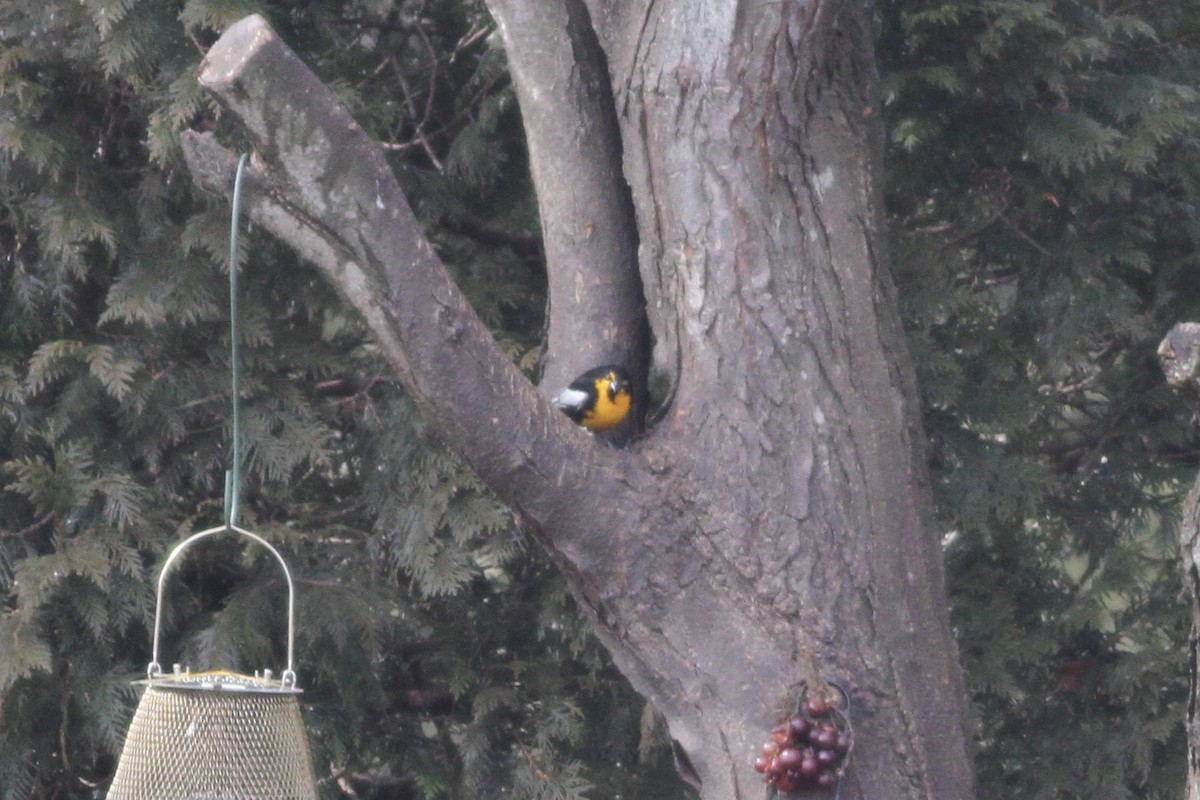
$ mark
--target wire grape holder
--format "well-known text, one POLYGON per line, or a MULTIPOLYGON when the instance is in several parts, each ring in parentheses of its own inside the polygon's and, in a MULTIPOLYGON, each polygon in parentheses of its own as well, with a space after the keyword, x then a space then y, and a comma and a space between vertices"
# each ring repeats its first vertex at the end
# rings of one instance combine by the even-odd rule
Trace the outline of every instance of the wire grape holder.
POLYGON ((317 795, 308 742, 300 712, 294 660, 295 591, 291 573, 280 552, 261 536, 236 525, 240 484, 240 387, 237 272, 238 228, 242 179, 247 157, 240 158, 234 183, 230 257, 231 364, 233 405, 231 469, 226 473, 224 524, 193 534, 175 546, 164 563, 158 579, 151 658, 145 679, 134 683, 146 687, 134 715, 107 796, 108 800, 316 800, 317 795), (269 668, 248 676, 224 669, 193 673, 177 664, 165 674, 159 660, 163 603, 168 574, 192 544, 204 538, 229 533, 240 535, 268 549, 283 570, 287 586, 287 664, 277 679, 269 668))

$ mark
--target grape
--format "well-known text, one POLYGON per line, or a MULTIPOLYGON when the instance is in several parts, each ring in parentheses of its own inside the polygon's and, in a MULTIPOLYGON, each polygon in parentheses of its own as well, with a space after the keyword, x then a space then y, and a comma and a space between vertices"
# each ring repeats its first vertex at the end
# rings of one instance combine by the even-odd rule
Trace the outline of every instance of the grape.
POLYGON ((789 769, 798 766, 802 759, 802 755, 800 751, 793 747, 789 747, 782 750, 779 754, 777 760, 789 769))
POLYGON ((810 736, 811 742, 819 748, 826 749, 831 749, 836 748, 839 737, 839 733, 837 729, 831 725, 822 725, 815 733, 810 736))
POLYGON ((798 741, 804 741, 812 729, 812 724, 810 720, 802 716, 796 716, 790 722, 790 727, 794 738, 798 741))
POLYGON ((806 709, 809 715, 819 718, 829 714, 832 708, 824 696, 817 695, 808 698, 806 705, 806 709))
POLYGON ((783 792, 789 792, 799 788, 799 781, 788 774, 784 774, 778 778, 775 784, 778 789, 783 792))
POLYGON ((801 711, 772 728, 771 739, 762 745, 762 754, 754 760, 754 769, 762 775, 765 783, 785 793, 805 787, 829 788, 837 785, 840 779, 839 768, 843 768, 852 744, 849 721, 825 695, 815 694, 804 699, 801 711))

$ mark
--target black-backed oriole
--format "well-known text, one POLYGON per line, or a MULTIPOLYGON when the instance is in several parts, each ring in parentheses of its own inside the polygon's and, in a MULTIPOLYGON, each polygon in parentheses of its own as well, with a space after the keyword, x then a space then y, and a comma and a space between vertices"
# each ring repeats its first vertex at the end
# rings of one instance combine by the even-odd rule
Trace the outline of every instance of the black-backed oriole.
POLYGON ((629 374, 624 368, 617 366, 602 366, 587 371, 573 381, 554 398, 553 403, 574 421, 592 432, 607 431, 619 425, 628 415, 632 407, 632 382, 629 374))

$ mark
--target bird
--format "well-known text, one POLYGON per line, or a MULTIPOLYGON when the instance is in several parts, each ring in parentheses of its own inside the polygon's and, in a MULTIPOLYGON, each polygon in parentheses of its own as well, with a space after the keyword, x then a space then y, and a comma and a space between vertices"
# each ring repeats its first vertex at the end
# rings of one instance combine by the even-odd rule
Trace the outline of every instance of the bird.
POLYGON ((608 365, 594 368, 583 373, 555 396, 552 403, 576 423, 593 433, 608 431, 621 423, 630 413, 632 406, 632 379, 624 367, 608 365))

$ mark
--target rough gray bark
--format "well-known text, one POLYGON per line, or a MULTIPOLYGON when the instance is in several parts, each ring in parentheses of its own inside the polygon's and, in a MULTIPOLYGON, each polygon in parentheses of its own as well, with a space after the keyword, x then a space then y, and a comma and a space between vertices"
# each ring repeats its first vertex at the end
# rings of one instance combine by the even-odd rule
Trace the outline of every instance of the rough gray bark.
MULTIPOLYGON (((580 120, 607 116, 594 85, 581 92, 559 68, 593 77, 607 54, 624 164, 636 212, 640 273, 664 362, 679 377, 675 400, 663 422, 627 451, 599 447, 555 410, 506 362, 421 235, 378 148, 259 18, 231 27, 209 53, 201 79, 245 124, 258 153, 246 202, 253 217, 314 263, 362 315, 433 426, 520 515, 563 569, 620 668, 661 710, 704 800, 761 797, 765 788, 749 764, 801 681, 823 674, 852 695, 856 744, 841 798, 969 798, 973 793, 964 694, 946 611, 940 554, 932 527, 914 386, 877 229, 875 95, 870 4, 860 2, 658 3, 495 0, 523 102, 549 93, 572 108, 556 115, 525 110, 531 142, 599 136, 607 149, 559 149, 551 157, 597 193, 564 207, 572 186, 535 167, 551 272, 582 277, 580 252, 596 242, 577 226, 605 218, 592 287, 578 296, 555 289, 554 302, 595 302, 615 319, 636 319, 622 285, 634 238, 621 221, 621 185, 579 160, 605 157, 602 173, 622 174, 608 133, 577 129, 580 120)), ((234 158, 210 137, 192 134, 184 145, 198 182, 228 193, 234 158)), ((619 328, 587 346, 601 353, 623 334, 619 328)))
POLYGON ((1181 547, 1185 589, 1191 598, 1192 614, 1192 627, 1189 639, 1188 659, 1190 678, 1189 696, 1185 726, 1188 744, 1187 800, 1200 800, 1200 714, 1197 707, 1200 702, 1200 674, 1198 670, 1198 653, 1200 649, 1200 479, 1198 479, 1185 500, 1181 523, 1181 547))
MULTIPOLYGON (((1190 679, 1189 698, 1185 723, 1188 745, 1187 800, 1200 800, 1200 673, 1198 658, 1200 651, 1200 476, 1186 498, 1182 509, 1180 533, 1181 559, 1184 588, 1191 599, 1192 619, 1188 656, 1190 679)), ((1194 410, 1200 407, 1200 323, 1179 323, 1172 328, 1159 346, 1158 355, 1167 381, 1187 398, 1194 410)))
MULTIPOLYGON (((625 365, 641 388, 646 384, 649 349, 648 330, 637 263, 637 234, 631 196, 621 170, 620 138, 604 57, 581 0, 558 3, 534 3, 492 0, 493 11, 502 24, 508 62, 517 89, 535 185, 539 187, 539 211, 547 262, 557 265, 548 273, 549 309, 542 385, 550 395, 587 369, 604 363, 625 365)), ((645 395, 639 391, 638 402, 644 411, 645 395)))

